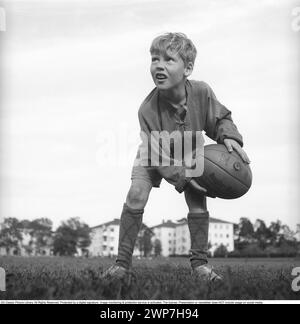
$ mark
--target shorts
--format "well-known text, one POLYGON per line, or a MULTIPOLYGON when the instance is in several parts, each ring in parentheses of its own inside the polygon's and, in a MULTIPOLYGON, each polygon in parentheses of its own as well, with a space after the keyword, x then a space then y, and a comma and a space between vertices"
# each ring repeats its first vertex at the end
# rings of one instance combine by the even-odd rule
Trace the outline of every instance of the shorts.
POLYGON ((155 188, 160 188, 161 183, 163 178, 162 177, 159 173, 156 168, 152 167, 137 166, 133 166, 132 170, 131 179, 132 180, 136 179, 140 179, 144 180, 149 183, 155 188))

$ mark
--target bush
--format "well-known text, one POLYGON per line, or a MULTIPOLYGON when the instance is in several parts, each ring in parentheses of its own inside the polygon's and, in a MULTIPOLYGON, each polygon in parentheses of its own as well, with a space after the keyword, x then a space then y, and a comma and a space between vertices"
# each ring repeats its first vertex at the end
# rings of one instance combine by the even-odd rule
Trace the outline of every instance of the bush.
POLYGON ((242 251, 242 254, 246 257, 266 257, 266 253, 256 244, 252 244, 248 246, 242 251))
POLYGON ((296 257, 298 252, 296 247, 285 242, 279 247, 268 247, 266 250, 267 255, 271 257, 296 257))
POLYGON ((228 251, 226 247, 224 245, 220 245, 215 251, 214 253, 214 257, 219 258, 223 258, 228 256, 228 251))
POLYGON ((228 254, 229 257, 238 258, 265 258, 270 257, 275 258, 296 257, 297 255, 297 248, 294 243, 284 242, 278 247, 270 246, 268 247, 264 250, 259 247, 258 244, 250 244, 242 249, 238 250, 236 250, 228 254))

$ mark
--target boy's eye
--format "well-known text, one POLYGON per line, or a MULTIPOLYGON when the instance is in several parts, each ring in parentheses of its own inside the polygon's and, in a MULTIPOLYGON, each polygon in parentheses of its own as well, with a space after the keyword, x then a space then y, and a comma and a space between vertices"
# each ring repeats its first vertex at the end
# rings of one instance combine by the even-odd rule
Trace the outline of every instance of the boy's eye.
POLYGON ((167 62, 174 62, 175 61, 174 58, 170 57, 168 57, 167 60, 167 62))
POLYGON ((152 62, 154 62, 158 61, 158 58, 157 57, 153 57, 152 60, 152 62))

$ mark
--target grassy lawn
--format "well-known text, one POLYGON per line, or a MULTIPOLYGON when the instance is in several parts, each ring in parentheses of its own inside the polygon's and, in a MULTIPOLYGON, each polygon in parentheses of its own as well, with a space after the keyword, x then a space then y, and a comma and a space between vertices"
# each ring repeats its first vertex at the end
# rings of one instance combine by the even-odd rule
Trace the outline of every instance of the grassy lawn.
POLYGON ((7 278, 6 292, 0 292, 0 299, 47 299, 61 300, 65 299, 116 300, 221 300, 271 300, 300 299, 300 293, 293 292, 291 288, 292 278, 292 269, 300 266, 300 260, 290 259, 212 259, 210 263, 214 266, 217 271, 223 275, 225 279, 223 283, 211 285, 195 280, 190 274, 189 260, 180 258, 172 259, 134 260, 134 275, 131 284, 120 281, 103 280, 98 277, 109 265, 113 264, 113 260, 105 258, 94 258, 90 259, 78 258, 37 258, 3 257, 0 260, 0 266, 6 270, 7 278))

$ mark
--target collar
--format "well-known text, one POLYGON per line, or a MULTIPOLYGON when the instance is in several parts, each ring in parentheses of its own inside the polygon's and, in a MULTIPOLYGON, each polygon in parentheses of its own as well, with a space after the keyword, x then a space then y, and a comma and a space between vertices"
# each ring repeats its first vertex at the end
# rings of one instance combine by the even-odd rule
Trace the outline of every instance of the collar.
POLYGON ((181 108, 184 108, 187 112, 188 108, 188 102, 189 94, 188 96, 189 91, 188 90, 189 84, 189 80, 187 80, 185 84, 185 91, 186 95, 185 99, 186 99, 184 103, 182 104, 174 104, 169 101, 161 96, 159 94, 159 92, 158 92, 159 98, 168 104, 168 106, 169 106, 175 110, 177 110, 181 108))

